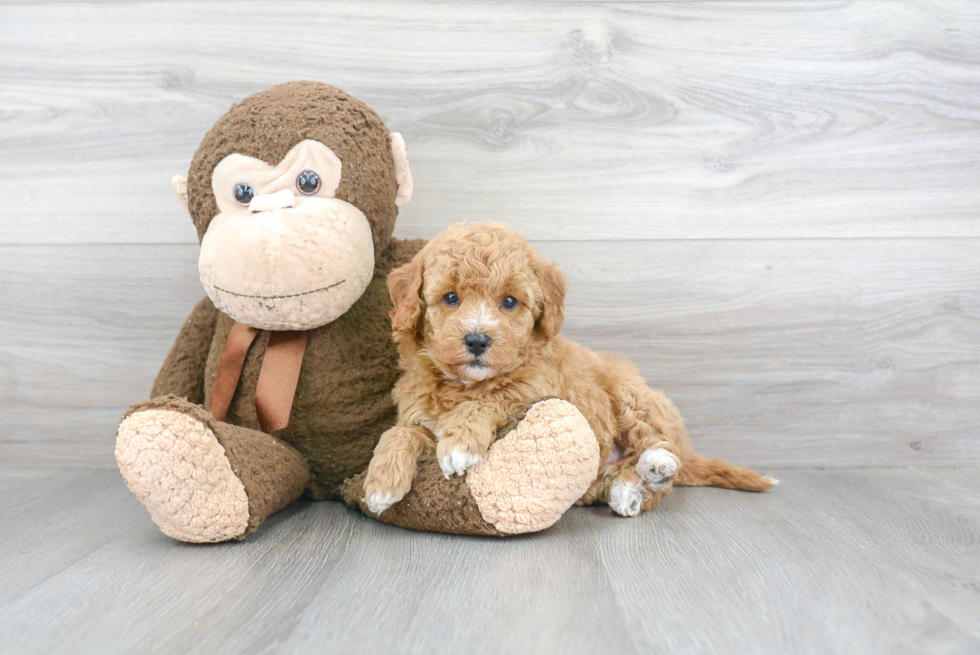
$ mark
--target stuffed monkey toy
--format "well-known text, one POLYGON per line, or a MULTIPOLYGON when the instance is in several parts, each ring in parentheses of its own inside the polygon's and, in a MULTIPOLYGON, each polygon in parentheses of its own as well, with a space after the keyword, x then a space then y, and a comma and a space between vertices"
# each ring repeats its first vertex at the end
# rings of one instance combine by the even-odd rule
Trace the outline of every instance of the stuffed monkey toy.
MULTIPOLYGON (((337 88, 314 82, 291 82, 254 94, 231 108, 204 137, 193 158, 187 179, 174 178, 174 187, 197 230, 201 247, 199 269, 206 295, 185 322, 153 385, 152 398, 129 408, 118 427, 115 455, 126 483, 165 534, 187 542, 215 542, 245 538, 270 516, 305 495, 317 500, 342 499, 362 507, 358 484, 381 434, 395 423, 396 411, 390 392, 399 374, 397 352, 391 337, 391 302, 385 280, 391 270, 409 261, 424 243, 391 237, 399 207, 410 201, 413 185, 403 138, 387 129, 374 110, 337 88)), ((443 478, 435 457, 423 458, 413 491, 383 514, 384 521, 411 528, 470 534, 506 535, 539 530, 552 525, 592 482, 598 466, 598 448, 589 448, 594 436, 582 415, 567 402, 553 399, 528 407, 489 452, 479 481, 443 478)))

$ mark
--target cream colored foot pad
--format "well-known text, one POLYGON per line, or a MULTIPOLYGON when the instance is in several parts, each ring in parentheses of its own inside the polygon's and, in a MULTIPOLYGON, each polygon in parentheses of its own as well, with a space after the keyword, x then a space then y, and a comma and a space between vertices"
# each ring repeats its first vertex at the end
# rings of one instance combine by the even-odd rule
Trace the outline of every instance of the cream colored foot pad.
POLYGON ((168 410, 147 410, 131 414, 119 427, 115 454, 122 474, 130 489, 149 511, 153 520, 165 534, 179 540, 190 542, 217 542, 232 539, 245 533, 248 522, 248 500, 242 482, 234 473, 222 447, 210 429, 202 423, 182 413, 168 410))
POLYGON ((555 523, 570 506, 584 494, 595 479, 599 463, 599 447, 593 432, 584 416, 571 404, 562 400, 550 399, 533 405, 515 430, 491 446, 485 459, 468 470, 467 483, 484 519, 499 531, 514 534, 539 531, 555 523))

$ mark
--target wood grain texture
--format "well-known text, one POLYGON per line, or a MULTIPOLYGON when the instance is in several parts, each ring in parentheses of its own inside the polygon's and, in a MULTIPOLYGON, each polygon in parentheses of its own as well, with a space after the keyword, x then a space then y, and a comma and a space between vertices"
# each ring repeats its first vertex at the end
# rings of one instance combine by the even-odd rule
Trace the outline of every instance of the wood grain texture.
POLYGON ((21 474, 4 471, 2 477, 3 498, 0 502, 0 514, 4 528, 0 535, 0 568, 4 571, 0 594, 0 605, 31 590, 36 583, 77 564, 115 539, 125 538, 135 529, 144 529, 147 517, 133 511, 133 500, 117 472, 95 474, 90 470, 51 470, 52 475, 36 476, 29 481, 21 474))
MULTIPOLYGON (((679 405, 699 449, 706 455, 727 457, 751 467, 980 465, 980 302, 975 285, 980 276, 977 240, 887 240, 887 248, 870 248, 860 240, 740 241, 536 242, 545 256, 561 263, 569 278, 565 334, 590 347, 614 352, 635 361, 651 385, 662 389, 679 405)), ((143 399, 185 316, 203 294, 196 273, 197 247, 192 245, 0 246, 0 288, 13 312, 0 313, 0 461, 39 465, 113 466, 112 450, 118 417, 129 404, 143 399)))
POLYGON ((971 0, 599 2, 399 2, 249 3, 83 2, 0 3, 0 314, 0 462, 112 467, 112 439, 120 411, 144 395, 179 326, 201 293, 195 272, 196 236, 170 191, 170 175, 185 171, 201 136, 234 101, 275 83, 308 77, 335 83, 369 102, 409 143, 417 194, 398 219, 397 235, 428 237, 459 220, 502 220, 523 231, 571 274, 567 336, 630 358, 680 405, 700 450, 754 466, 932 466, 980 464, 980 295, 980 220, 980 7, 971 0))
POLYGON ((479 2, 456 6, 442 2, 272 3, 185 2, 68 2, 0 3, 0 243, 192 243, 195 235, 171 194, 169 178, 184 171, 203 133, 229 106, 247 94, 286 80, 313 78, 333 83, 368 101, 408 141, 416 182, 416 198, 402 213, 398 235, 429 237, 456 220, 503 219, 535 239, 742 238, 980 236, 980 185, 980 10, 972 0, 747 2, 479 2))
POLYGON ((980 559, 976 556, 979 544, 980 508, 974 470, 948 475, 917 470, 898 470, 861 476, 834 472, 808 473, 804 475, 800 493, 793 496, 792 503, 797 511, 831 531, 881 569, 901 585, 904 596, 923 600, 965 629, 975 632, 980 629, 980 599, 975 584, 980 572, 980 559), (943 483, 965 479, 968 484, 953 492, 943 483), (881 493, 883 479, 887 479, 887 495, 881 493), (823 495, 823 502, 813 503, 812 498, 823 495))
POLYGON ((660 2, 473 2, 405 1, 234 3, 73 1, 0 4, 0 464, 0 511, 0 651, 23 653, 241 652, 596 653, 980 653, 980 469, 980 449, 980 5, 970 0, 780 0, 660 2), (162 535, 113 469, 113 436, 121 411, 144 396, 184 317, 201 297, 195 232, 172 196, 169 178, 185 171, 202 135, 231 104, 252 92, 295 78, 333 82, 371 104, 408 142, 417 194, 399 217, 398 237, 430 237, 457 220, 501 220, 524 232, 569 274, 566 336, 628 357, 678 404, 702 453, 776 471, 783 484, 767 495, 680 488, 649 515, 625 521, 600 508, 576 508, 545 533, 504 540, 411 533, 378 523, 335 503, 296 503, 243 542, 208 546, 177 543, 162 535))
MULTIPOLYGON (((0 627, 5 651, 23 653, 128 653, 139 651, 201 653, 397 652, 402 653, 661 653, 971 653, 980 648, 980 604, 974 591, 980 583, 980 566, 970 552, 980 540, 980 507, 939 492, 947 479, 980 497, 980 470, 778 471, 782 484, 770 494, 751 494, 709 489, 678 489, 653 512, 636 519, 621 519, 600 508, 573 508, 556 526, 542 533, 504 540, 415 533, 380 524, 335 503, 300 503, 274 518, 244 542, 200 546, 174 542, 160 533, 114 471, 64 471, 53 483, 25 485, 0 505, 0 522, 5 525, 0 572, 0 627)), ((9 474, 0 469, 0 486, 9 474)))
POLYGON ((972 586, 980 573, 980 565, 952 555, 978 539, 980 509, 960 513, 948 507, 949 499, 933 496, 922 498, 908 487, 913 471, 781 472, 782 484, 771 494, 748 496, 713 489, 694 494, 680 488, 669 499, 670 505, 640 522, 608 523, 602 515, 588 514, 617 597, 630 599, 622 606, 637 643, 658 644, 661 652, 733 652, 776 653, 817 652, 904 653, 936 652, 967 653, 980 648, 979 601, 972 586), (933 565, 944 552, 952 556, 943 564, 933 565), (691 617, 697 617, 700 629, 691 629, 691 617), (727 651, 719 633, 732 645, 727 651), (929 563, 910 566, 913 560, 929 563))
POLYGON ((152 381, 186 316, 204 293, 195 273, 196 246, 90 246, 84 247, 0 246, 0 297, 8 311, 0 313, 0 437, 3 443, 1 462, 73 462, 80 465, 112 465, 115 429, 125 408, 148 395, 152 381))

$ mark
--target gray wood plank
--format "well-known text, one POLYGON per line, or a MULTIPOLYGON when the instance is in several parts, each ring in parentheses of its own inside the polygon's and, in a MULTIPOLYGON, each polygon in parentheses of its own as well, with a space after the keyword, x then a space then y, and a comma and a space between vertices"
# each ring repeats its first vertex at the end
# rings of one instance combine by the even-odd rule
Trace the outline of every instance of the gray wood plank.
POLYGON ((148 516, 135 498, 130 495, 120 475, 116 471, 83 469, 49 471, 49 475, 26 478, 5 468, 0 474, 3 493, 0 504, 3 529, 0 533, 0 569, 4 572, 0 579, 0 605, 26 593, 47 579, 69 568, 112 541, 132 533, 133 529, 145 529, 148 516))
MULTIPOLYGON (((6 593, 16 577, 18 589, 0 602, 0 630, 6 651, 29 653, 192 653, 401 652, 452 653, 562 652, 965 653, 980 649, 980 628, 975 621, 980 567, 968 557, 980 538, 980 511, 909 481, 945 477, 946 471, 778 471, 783 484, 768 495, 710 489, 678 489, 656 510, 637 519, 621 519, 600 508, 575 508, 551 529, 540 534, 504 540, 413 533, 377 523, 336 503, 301 503, 276 516, 244 542, 204 546, 177 543, 161 535, 112 471, 73 471, 15 491, 0 508, 3 535, 0 587, 6 593)), ((976 471, 953 476, 965 488, 978 489, 976 471)), ((17 478, 0 468, 0 483, 17 478)))
POLYGON ((940 609, 963 629, 980 638, 980 596, 977 592, 977 581, 980 577, 980 506, 977 502, 980 478, 976 472, 968 477, 971 494, 953 493, 935 482, 947 476, 946 468, 933 473, 907 469, 889 470, 800 472, 791 491, 787 489, 788 501, 811 522, 817 522, 905 587, 904 596, 918 599, 940 609))
MULTIPOLYGON (((80 525, 64 526, 54 537, 83 551, 70 568, 44 577, 0 604, 0 631, 7 647, 18 652, 74 653, 83 652, 133 652, 153 643, 155 652, 305 652, 309 647, 326 652, 431 652, 445 649, 446 626, 464 616, 483 617, 452 626, 452 642, 466 645, 467 652, 510 652, 519 644, 528 652, 593 652, 605 644, 627 653, 634 652, 607 590, 603 596, 605 574, 587 540, 558 527, 547 534, 511 540, 469 539, 405 531, 376 523, 336 503, 299 504, 242 543, 202 546, 180 544, 160 535, 123 487, 115 493, 129 503, 117 513, 91 516, 90 532, 105 532, 102 547, 92 551, 79 541, 80 525), (532 617, 550 606, 551 626, 541 626, 532 617), (51 616, 58 617, 57 630, 40 629, 51 616), (126 530, 116 528, 119 512, 125 516, 126 530), (582 613, 581 606, 596 602, 594 611, 582 613), (517 588, 499 583, 519 579, 517 588)), ((82 484, 72 509, 95 499, 82 484)), ((104 483, 110 471, 84 473, 104 483)), ((0 579, 6 587, 13 566, 4 567, 0 579)), ((49 503, 60 495, 60 489, 42 496, 49 503)), ((10 558, 22 561, 27 554, 14 550, 10 558)), ((23 574, 38 573, 33 563, 23 574)))
POLYGON ((931 489, 947 498, 955 498, 962 502, 967 503, 971 502, 980 505, 980 469, 974 468, 943 468, 936 471, 920 469, 915 472, 920 476, 925 476, 931 484, 916 487, 921 490, 931 489))
MULTIPOLYGON (((980 464, 980 300, 975 289, 980 270, 977 240, 888 240, 880 248, 861 240, 711 241, 537 242, 544 255, 561 263, 570 277, 565 334, 591 347, 612 351, 634 360, 650 383, 676 400, 701 451, 753 466, 934 466, 980 464)), ((0 292, 9 311, 0 315, 0 461, 42 466, 62 465, 111 466, 115 426, 124 408, 144 397, 185 316, 202 295, 196 272, 196 245, 138 246, 0 246, 0 292)))
POLYGON ((425 653, 448 651, 475 653, 643 653, 633 642, 589 534, 573 518, 564 518, 547 533, 507 539, 420 535, 385 526, 365 531, 355 557, 342 561, 280 648, 280 652, 346 652, 355 645, 360 652, 425 653), (347 602, 351 589, 362 590, 354 604, 347 602))
POLYGON ((4 494, 10 492, 19 490, 26 486, 38 481, 58 475, 58 469, 44 468, 10 468, 0 465, 0 494, 4 494))
MULTIPOLYGON (((30 553, 14 551, 9 556, 19 567, 5 563, 0 576, 4 589, 24 576, 37 576, 32 585, 20 584, 0 607, 0 633, 9 652, 92 653, 147 652, 182 652, 206 642, 215 646, 193 652, 232 652, 221 646, 244 634, 274 644, 278 638, 276 630, 289 630, 289 620, 306 604, 346 546, 351 534, 353 513, 334 503, 320 504, 320 511, 306 511, 309 504, 301 502, 274 517, 248 542, 202 546, 175 542, 160 533, 140 504, 130 494, 116 474, 103 470, 74 472, 79 487, 67 506, 85 518, 63 523, 37 521, 49 513, 17 510, 13 513, 33 518, 45 533, 35 541, 40 545, 30 553), (77 552, 69 567, 37 565, 58 560, 62 549, 77 552), (91 488, 112 487, 110 504, 91 488)), ((63 489, 54 488, 37 495, 50 506, 63 499, 63 489)), ((237 652, 253 652, 255 642, 237 652)))
MULTIPOLYGON (((945 508, 942 503, 905 504, 893 495, 907 481, 891 470, 872 477, 865 471, 781 471, 782 485, 769 494, 751 495, 712 489, 675 491, 655 512, 636 521, 615 523, 597 511, 587 515, 636 643, 654 652, 859 653, 967 653, 980 648, 980 626, 962 621, 963 614, 976 613, 977 598, 968 591, 934 586, 935 570, 919 567, 908 571, 906 559, 890 557, 899 552, 920 552, 920 529, 931 530, 936 541, 978 539, 978 525, 964 526, 934 516, 945 508), (870 522, 879 533, 870 550, 853 540, 870 522), (842 514, 865 517, 863 526, 838 520, 842 514), (956 603, 965 600, 970 604, 958 609, 956 603), (911 522, 916 531, 903 529, 911 522)), ((972 584, 980 572, 974 565, 963 571, 953 559, 942 570, 944 575, 972 584)))
POLYGON ((193 273, 197 255, 192 246, 93 247, 81 250, 38 247, 0 247, 0 299, 10 310, 0 314, 0 334, 6 343, 0 349, 0 439, 4 444, 0 462, 57 466, 59 462, 80 465, 111 465, 115 431, 120 416, 127 406, 147 396, 154 376, 186 316, 204 293, 193 273))
POLYGON ((980 409, 980 297, 976 292, 978 243, 889 240, 882 242, 804 241, 736 241, 574 244, 541 244, 541 250, 570 273, 566 335, 594 348, 619 353, 635 361, 650 384, 663 389, 678 404, 700 449, 715 456, 726 456, 753 466, 863 466, 977 464, 980 409))
POLYGON ((286 80, 313 78, 335 83, 367 101, 408 140, 417 187, 415 200, 403 211, 398 234, 429 237, 457 219, 504 219, 538 239, 978 236, 980 149, 980 14, 971 0, 887 1, 569 3, 478 2, 452 8, 441 2, 330 3, 315 10, 297 1, 251 5, 245 12, 229 1, 3 3, 0 7, 0 193, 0 243, 193 243, 195 234, 171 196, 169 178, 185 170, 200 138, 217 117, 246 94, 286 80))

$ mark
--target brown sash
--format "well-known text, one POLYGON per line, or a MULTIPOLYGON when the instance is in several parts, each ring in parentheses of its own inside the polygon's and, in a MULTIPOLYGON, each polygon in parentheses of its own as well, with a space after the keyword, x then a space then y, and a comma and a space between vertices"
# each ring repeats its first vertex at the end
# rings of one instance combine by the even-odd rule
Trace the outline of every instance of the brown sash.
POLYGON ((261 330, 236 322, 231 329, 223 351, 215 381, 212 390, 209 410, 216 420, 224 421, 239 381, 248 350, 261 330))
MULTIPOLYGON (((272 331, 261 368, 256 390, 256 411, 263 431, 272 432, 287 427, 308 337, 308 331, 272 331)), ((220 361, 216 378, 212 390, 209 410, 217 421, 226 420, 228 410, 240 379, 247 352, 261 330, 236 322, 231 329, 220 361)))
POLYGON ((258 380, 256 392, 256 409, 259 420, 265 431, 270 433, 285 428, 288 423, 308 337, 308 331, 276 331, 271 333, 258 380))

